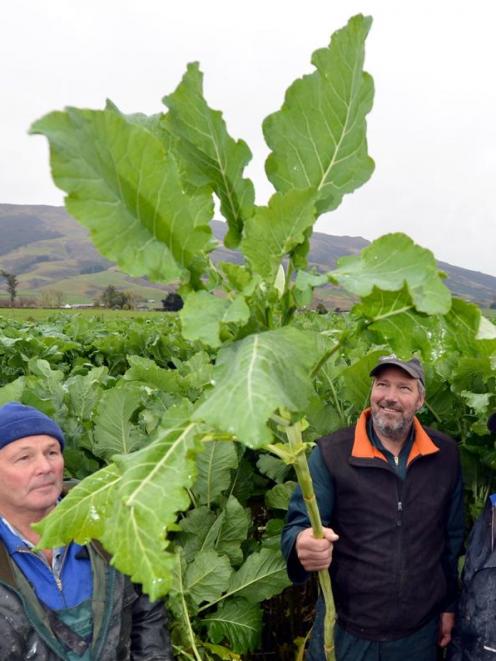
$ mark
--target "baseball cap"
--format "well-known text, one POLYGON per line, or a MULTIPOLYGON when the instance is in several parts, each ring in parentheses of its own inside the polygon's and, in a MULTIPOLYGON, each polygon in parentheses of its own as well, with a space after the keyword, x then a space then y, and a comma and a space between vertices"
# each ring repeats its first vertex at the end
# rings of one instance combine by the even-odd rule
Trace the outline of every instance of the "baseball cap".
POLYGON ((376 366, 370 371, 370 376, 376 376, 384 367, 391 366, 399 367, 406 372, 413 378, 418 379, 425 387, 425 379, 423 367, 419 359, 415 357, 407 361, 399 359, 395 354, 385 356, 381 356, 376 366))

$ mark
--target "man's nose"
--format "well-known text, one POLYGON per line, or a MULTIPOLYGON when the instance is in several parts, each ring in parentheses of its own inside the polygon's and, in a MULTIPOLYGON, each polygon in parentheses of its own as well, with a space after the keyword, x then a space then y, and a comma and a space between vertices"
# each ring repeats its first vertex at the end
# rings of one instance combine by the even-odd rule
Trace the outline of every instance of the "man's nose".
POLYGON ((36 467, 39 473, 40 472, 50 472, 52 469, 52 465, 48 458, 44 455, 40 455, 37 459, 36 467))

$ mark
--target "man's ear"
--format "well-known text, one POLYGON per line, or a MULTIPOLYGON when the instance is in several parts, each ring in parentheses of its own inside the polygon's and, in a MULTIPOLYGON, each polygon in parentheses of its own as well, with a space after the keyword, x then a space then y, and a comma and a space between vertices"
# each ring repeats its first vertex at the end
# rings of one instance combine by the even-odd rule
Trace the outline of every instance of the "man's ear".
POLYGON ((426 395, 425 386, 419 381, 417 381, 417 388, 419 399, 419 403, 417 407, 416 412, 420 411, 423 406, 424 406, 426 398, 425 395, 426 395))
POLYGON ((416 412, 417 412, 421 410, 425 403, 425 398, 423 395, 419 394, 420 400, 420 402, 418 406, 417 407, 416 412))

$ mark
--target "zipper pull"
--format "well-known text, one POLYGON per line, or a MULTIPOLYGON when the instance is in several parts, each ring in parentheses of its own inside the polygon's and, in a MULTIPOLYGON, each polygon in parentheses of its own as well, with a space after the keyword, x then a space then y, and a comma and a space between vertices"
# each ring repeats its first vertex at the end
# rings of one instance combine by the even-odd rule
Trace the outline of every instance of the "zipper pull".
POLYGON ((397 456, 393 456, 396 467, 400 466, 399 465, 399 457, 397 456))
POLYGON ((63 588, 61 579, 60 578, 58 574, 54 573, 54 578, 59 592, 62 592, 62 588, 63 588))
POLYGON ((402 514, 401 516, 402 510, 402 502, 400 501, 397 502, 397 507, 398 515, 396 523, 397 527, 401 527, 402 525, 402 514))

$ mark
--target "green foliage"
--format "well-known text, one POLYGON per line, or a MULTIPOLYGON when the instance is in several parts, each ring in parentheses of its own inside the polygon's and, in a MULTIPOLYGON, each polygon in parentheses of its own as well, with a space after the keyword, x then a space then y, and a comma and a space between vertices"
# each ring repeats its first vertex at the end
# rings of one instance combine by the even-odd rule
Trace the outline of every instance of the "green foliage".
POLYGON ((254 273, 258 273, 270 283, 274 281, 282 259, 286 255, 294 256, 304 245, 307 252, 308 246, 308 232, 312 227, 315 220, 315 192, 311 189, 301 191, 295 190, 274 194, 267 207, 258 208, 256 213, 247 224, 242 243, 242 249, 254 273))
MULTIPOLYGON (((122 458, 95 472, 116 453, 131 449, 128 438, 139 438, 156 457, 150 459, 151 470, 176 469, 181 463, 163 450, 172 436, 156 443, 166 429, 184 424, 184 417, 209 398, 215 373, 208 353, 182 341, 174 320, 160 316, 159 322, 124 321, 116 322, 60 318, 41 329, 35 324, 4 323, 0 339, 14 338, 3 358, 5 365, 24 364, 26 376, 15 378, 0 389, 0 401, 35 402, 59 421, 67 436, 66 461, 70 474, 80 477, 93 473, 62 500, 55 517, 46 520, 45 538, 66 542, 74 535, 81 543, 93 537, 104 538, 109 545, 116 544, 114 537, 126 530, 123 519, 138 525, 142 544, 162 529, 170 541, 163 554, 164 537, 151 544, 158 550, 147 558, 154 566, 154 585, 161 591, 168 583, 176 548, 181 548, 183 562, 182 623, 187 616, 202 655, 215 655, 204 646, 203 633, 244 654, 260 639, 261 612, 233 580, 242 566, 258 586, 262 548, 278 553, 281 519, 270 517, 281 516, 295 482, 289 466, 272 454, 243 453, 229 441, 213 441, 210 434, 199 433, 198 440, 180 441, 176 452, 190 454, 188 474, 197 476, 184 491, 184 484, 176 490, 170 477, 158 479, 159 491, 150 490, 150 500, 126 505, 132 486, 124 488, 123 479, 136 486, 148 478, 140 450, 127 456, 141 460, 132 471, 122 458), (105 356, 94 345, 105 332, 121 336, 130 330, 136 347, 148 352, 148 356, 122 356, 122 371, 110 377, 108 366, 93 366, 105 356), (198 602, 202 582, 190 579, 197 574, 190 567, 198 556, 216 559, 230 580, 220 593, 198 602), (51 348, 49 359, 16 359, 17 346, 22 350, 51 348), (234 619, 230 627, 226 623, 237 614, 251 615, 250 637, 238 639, 244 623, 234 619), (174 498, 178 509, 189 508, 175 528, 174 498), (157 352, 157 341, 166 333, 170 346, 157 352), (252 517, 262 507, 265 514, 263 526, 252 517), (163 502, 172 507, 170 516, 157 509, 163 502), (147 502, 153 503, 154 517, 150 517, 147 502), (66 333, 73 333, 74 339, 69 343, 66 333), (160 365, 150 356, 161 356, 160 365)), ((425 423, 439 425, 461 440, 468 486, 474 485, 475 500, 468 503, 473 514, 480 510, 481 490, 496 462, 493 444, 485 428, 486 411, 496 408, 496 385, 490 363, 496 348, 476 306, 455 300, 448 315, 429 317, 412 309, 374 322, 382 313, 399 307, 386 304, 388 293, 383 291, 383 304, 373 309, 364 298, 348 316, 302 313, 294 320, 304 337, 320 338, 321 350, 335 346, 336 338, 349 337, 316 374, 313 384, 319 412, 310 400, 308 438, 313 438, 318 420, 323 419, 321 434, 352 422, 369 396, 369 371, 377 356, 393 348, 421 354, 426 367, 428 408, 421 414, 425 423), (423 332, 412 333, 415 323, 423 332), (477 339, 482 326, 485 339, 477 339)), ((173 616, 174 635, 178 648, 191 651, 192 642, 173 616)), ((271 555, 277 581, 285 576, 282 561, 271 555)), ((117 558, 136 557, 135 547, 118 548, 117 558)), ((178 597, 173 589, 169 597, 170 607, 176 614, 178 597)), ((268 423, 273 435, 278 436, 276 420, 268 423)), ((147 576, 145 566, 134 570, 147 576)))
POLYGON ((254 189, 251 180, 241 178, 244 167, 251 158, 251 152, 243 141, 234 141, 227 132, 221 113, 210 109, 203 97, 203 77, 196 62, 189 65, 181 83, 173 94, 165 97, 164 102, 169 111, 162 121, 162 125, 171 137, 171 142, 177 150, 180 162, 186 171, 186 180, 194 186, 210 186, 217 195, 221 204, 221 212, 228 222, 229 230, 225 238, 226 247, 236 247, 241 239, 244 220, 253 213, 254 199, 254 189))
POLYGON ((185 588, 189 593, 191 600, 197 605, 203 602, 217 601, 227 588, 232 571, 229 560, 226 556, 219 556, 214 550, 206 550, 199 553, 188 567, 186 574, 186 579, 185 588))
POLYGON ((113 562, 155 598, 168 593, 175 652, 185 659, 235 659, 254 651, 261 641, 262 602, 279 593, 289 582, 277 544, 296 466, 306 501, 313 502, 304 453, 318 436, 353 421, 368 399, 370 369, 378 356, 395 350, 401 357, 417 354, 426 364, 427 399, 422 418, 460 438, 465 459, 475 458, 489 470, 496 468, 496 453, 483 425, 488 411, 496 407, 496 331, 473 304, 452 300, 431 254, 400 233, 382 237, 356 256, 341 259, 332 274, 305 273, 310 237, 318 214, 337 208, 343 196, 368 181, 374 165, 367 152, 365 118, 372 105, 373 81, 363 69, 364 45, 371 19, 357 15, 311 58, 316 70, 289 87, 283 106, 264 121, 264 134, 271 151, 265 169, 276 190, 266 207, 255 206, 252 183, 242 175, 251 155, 246 144, 230 137, 221 114, 207 106, 199 65, 190 64, 178 88, 164 99, 168 112, 151 116, 122 114, 110 101, 103 111, 70 109, 51 113, 34 124, 32 130, 49 138, 53 179, 67 193, 66 207, 90 230, 97 249, 127 272, 163 282, 178 281, 185 304, 177 318, 101 325, 81 318, 24 329, 19 325, 0 325, 1 400, 14 396, 53 415, 68 432, 68 472, 79 477, 100 468, 72 490, 40 527, 43 547, 98 538, 113 555, 113 562), (327 283, 339 285, 359 298, 350 315, 300 314, 297 307, 310 304, 314 288, 327 283), (225 247, 239 248, 239 264, 213 265, 208 256, 214 247, 210 225, 215 194, 228 225, 225 247))
POLYGON ((214 373, 214 387, 194 414, 195 419, 201 420, 235 435, 249 447, 260 447, 270 442, 272 436, 266 422, 278 407, 283 407, 293 411, 303 411, 313 390, 309 372, 319 358, 319 354, 316 337, 293 328, 285 328, 260 334, 253 334, 243 340, 226 346, 219 352, 214 373), (288 378, 288 365, 291 365, 291 378, 288 378))
POLYGON ((127 384, 123 384, 122 387, 112 389, 105 392, 100 399, 95 420, 93 452, 98 456, 109 458, 115 454, 126 454, 135 450, 146 443, 147 439, 144 433, 131 423, 131 418, 140 404, 142 399, 140 390, 127 384))
POLYGON ((330 45, 315 52, 311 59, 317 71, 294 82, 287 91, 282 110, 266 118, 263 126, 265 139, 272 150, 266 164, 267 175, 278 191, 309 188, 317 192, 317 206, 319 213, 335 209, 340 203, 344 194, 351 192, 368 180, 373 170, 373 162, 367 153, 365 117, 372 107, 373 93, 373 80, 363 69, 365 39, 371 26, 371 19, 355 15, 346 27, 334 33, 330 45))
POLYGON ((246 652, 256 649, 260 641, 261 619, 261 612, 256 606, 243 599, 235 599, 221 605, 215 613, 207 615, 204 620, 207 625, 209 636, 215 643, 227 639, 235 651, 246 652))
POLYGON ((362 297, 368 297, 374 288, 386 291, 400 291, 405 285, 417 311, 429 314, 444 314, 449 311, 451 304, 451 296, 448 289, 442 284, 432 253, 415 245, 409 237, 398 233, 382 237, 363 250, 359 256, 342 257, 338 261, 338 268, 330 274, 331 279, 349 291, 362 297))
MULTIPOLYGON (((191 64, 176 91, 163 99, 169 110, 162 116, 124 115, 110 102, 104 111, 70 109, 50 114, 33 124, 32 132, 44 134, 50 141, 52 173, 56 184, 68 193, 66 204, 71 213, 91 230, 96 247, 126 272, 168 282, 177 279, 196 290, 205 287, 199 276, 213 270, 206 257, 213 246, 209 224, 213 211, 211 194, 215 192, 229 227, 225 242, 228 248, 240 245, 254 272, 264 263, 263 276, 271 286, 282 258, 288 256, 295 265, 304 266, 310 233, 319 213, 337 207, 343 195, 365 182, 372 172, 372 162, 366 153, 365 117, 372 105, 372 85, 370 77, 363 72, 364 44, 371 20, 358 15, 333 36, 330 46, 316 52, 312 60, 317 70, 289 88, 284 107, 265 121, 264 132, 272 152, 266 168, 278 192, 265 209, 255 207, 252 182, 243 178, 243 170, 251 155, 245 143, 230 138, 220 113, 210 109, 203 96, 202 74, 196 64, 191 64), (265 235, 269 243, 263 247, 266 260, 256 252, 265 235), (268 226, 280 227, 272 237, 267 231, 268 226), (303 172, 295 181, 287 173, 303 172)), ((271 327, 270 320, 263 320, 263 326, 271 327)))
POLYGON ((71 108, 66 113, 54 112, 34 124, 32 130, 46 135, 50 139, 52 174, 57 184, 68 193, 66 204, 68 211, 90 229, 94 243, 104 256, 118 263, 122 270, 134 276, 146 276, 153 280, 188 279, 187 273, 199 275, 198 255, 202 250, 213 247, 210 242, 211 232, 208 224, 212 217, 213 208, 207 188, 185 193, 177 160, 151 132, 129 120, 115 110, 94 111, 71 108))
POLYGON ((232 300, 221 299, 205 291, 191 293, 188 297, 180 314, 184 338, 194 341, 198 340, 216 349, 222 345, 222 337, 229 338, 229 323, 243 325, 249 321, 250 311, 243 297, 238 296, 232 300))
POLYGON ((197 463, 198 476, 195 485, 195 492, 200 503, 210 505, 215 499, 220 494, 230 485, 231 479, 231 470, 238 467, 238 459, 235 446, 231 443, 221 443, 214 441, 208 441, 204 443, 203 452, 199 455, 197 463))

